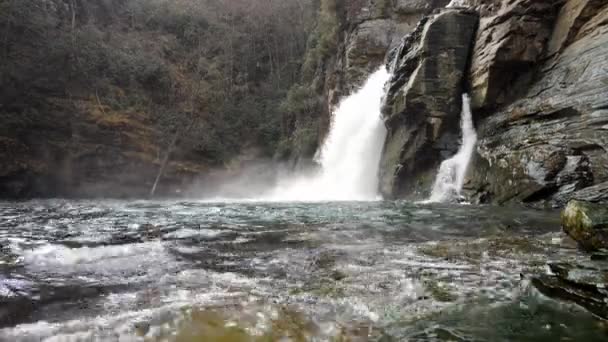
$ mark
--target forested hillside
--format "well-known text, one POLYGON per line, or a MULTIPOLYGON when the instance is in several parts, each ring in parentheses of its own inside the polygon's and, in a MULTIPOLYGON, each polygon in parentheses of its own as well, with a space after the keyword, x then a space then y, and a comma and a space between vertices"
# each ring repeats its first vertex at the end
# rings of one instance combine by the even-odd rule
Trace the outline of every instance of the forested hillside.
POLYGON ((211 168, 226 168, 241 154, 252 154, 256 158, 286 159, 295 155, 313 153, 319 140, 317 122, 301 116, 319 109, 321 92, 310 85, 321 61, 336 44, 337 21, 334 0, 279 0, 257 1, 235 0, 1 0, 0 5, 0 185, 4 197, 55 194, 91 194, 105 189, 107 184, 119 185, 124 196, 149 188, 167 155, 171 151, 165 184, 180 183, 211 168))

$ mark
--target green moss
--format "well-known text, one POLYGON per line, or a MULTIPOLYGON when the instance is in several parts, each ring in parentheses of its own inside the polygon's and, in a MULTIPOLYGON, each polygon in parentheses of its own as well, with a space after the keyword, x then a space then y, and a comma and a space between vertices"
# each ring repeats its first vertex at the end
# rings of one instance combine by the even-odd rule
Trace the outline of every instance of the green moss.
POLYGON ((543 246, 538 242, 524 236, 504 236, 498 235, 488 238, 475 241, 443 241, 436 243, 423 245, 418 248, 418 252, 425 255, 446 260, 457 260, 480 261, 485 252, 490 256, 504 257, 508 257, 514 254, 521 254, 526 255, 544 252, 543 246))
POLYGON ((195 311, 190 314, 185 322, 178 327, 177 334, 171 340, 175 342, 204 342, 208 341, 221 342, 268 342, 281 340, 286 338, 293 342, 307 341, 313 326, 305 317, 298 313, 283 308, 278 311, 280 311, 277 319, 271 321, 269 329, 261 335, 252 334, 250 331, 239 323, 228 320, 224 315, 217 311, 211 310, 205 310, 195 311))
POLYGON ((581 241, 588 238, 586 235, 585 218, 586 218, 584 212, 577 201, 571 201, 568 205, 561 213, 561 217, 562 225, 567 233, 574 239, 577 241, 581 241))
POLYGON ((344 288, 339 283, 335 282, 324 282, 319 288, 312 291, 312 295, 313 294, 323 297, 336 298, 341 298, 345 296, 344 288))
POLYGON ((458 296, 452 293, 449 287, 445 285, 441 285, 437 282, 433 280, 428 280, 424 282, 425 288, 435 300, 442 302, 452 302, 457 300, 458 296))
POLYGON ((317 24, 314 31, 308 41, 308 49, 304 58, 303 69, 304 80, 311 81, 317 68, 329 58, 335 55, 338 43, 338 35, 340 27, 338 15, 338 7, 337 0, 322 0, 320 6, 317 24))

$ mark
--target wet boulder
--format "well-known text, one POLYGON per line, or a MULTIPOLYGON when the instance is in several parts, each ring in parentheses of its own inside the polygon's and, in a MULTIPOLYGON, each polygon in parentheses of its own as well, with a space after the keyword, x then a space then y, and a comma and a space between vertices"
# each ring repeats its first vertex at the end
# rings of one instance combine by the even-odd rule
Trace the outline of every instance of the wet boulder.
POLYGON ((584 249, 592 251, 604 248, 608 248, 608 205, 572 200, 568 204, 561 214, 562 227, 567 234, 579 243, 584 249))
POLYGON ((532 278, 532 284, 543 294, 551 298, 577 304, 601 319, 608 319, 608 291, 605 289, 608 284, 608 270, 605 264, 589 262, 585 264, 575 265, 564 263, 556 263, 547 265, 551 272, 548 274, 537 276, 532 278))
POLYGON ((457 151, 460 131, 459 126, 461 107, 461 95, 464 91, 464 79, 478 19, 477 13, 462 9, 446 9, 435 15, 424 18, 413 32, 404 37, 400 47, 391 54, 392 58, 388 65, 393 71, 393 76, 389 82, 385 101, 382 111, 388 132, 381 163, 380 187, 383 195, 390 198, 399 197, 422 197, 430 188, 436 171, 442 161, 457 151))

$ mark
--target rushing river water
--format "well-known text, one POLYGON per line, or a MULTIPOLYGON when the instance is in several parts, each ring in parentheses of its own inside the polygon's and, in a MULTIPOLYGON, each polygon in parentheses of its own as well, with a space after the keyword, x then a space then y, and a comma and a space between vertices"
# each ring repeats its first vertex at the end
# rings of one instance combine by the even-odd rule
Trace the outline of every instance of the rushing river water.
POLYGON ((474 341, 581 341, 606 340, 606 327, 578 307, 544 298, 529 285, 525 275, 543 271, 547 260, 573 260, 584 258, 576 249, 562 242, 557 213, 486 207, 408 204, 404 202, 302 203, 230 203, 127 201, 77 201, 51 200, 0 204, 0 341, 272 341, 276 340, 347 341, 422 341, 431 340, 474 341))

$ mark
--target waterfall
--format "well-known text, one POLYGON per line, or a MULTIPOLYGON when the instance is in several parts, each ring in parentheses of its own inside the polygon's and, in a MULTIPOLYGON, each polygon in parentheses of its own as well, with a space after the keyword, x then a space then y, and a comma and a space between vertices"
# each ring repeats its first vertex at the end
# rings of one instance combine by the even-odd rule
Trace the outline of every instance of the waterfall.
POLYGON ((342 101, 332 115, 332 121, 329 133, 322 147, 318 152, 318 161, 320 165, 320 170, 312 176, 302 176, 280 182, 271 194, 270 199, 280 201, 343 201, 358 200, 362 201, 379 199, 378 188, 378 174, 381 155, 387 132, 381 117, 380 107, 384 94, 384 87, 390 76, 386 69, 383 67, 371 75, 360 89, 342 101))
POLYGON ((469 96, 463 93, 462 100, 462 114, 461 121, 462 143, 457 153, 451 158, 442 162, 435 180, 429 202, 444 202, 452 200, 457 200, 462 189, 465 175, 477 141, 477 135, 473 123, 469 96))

